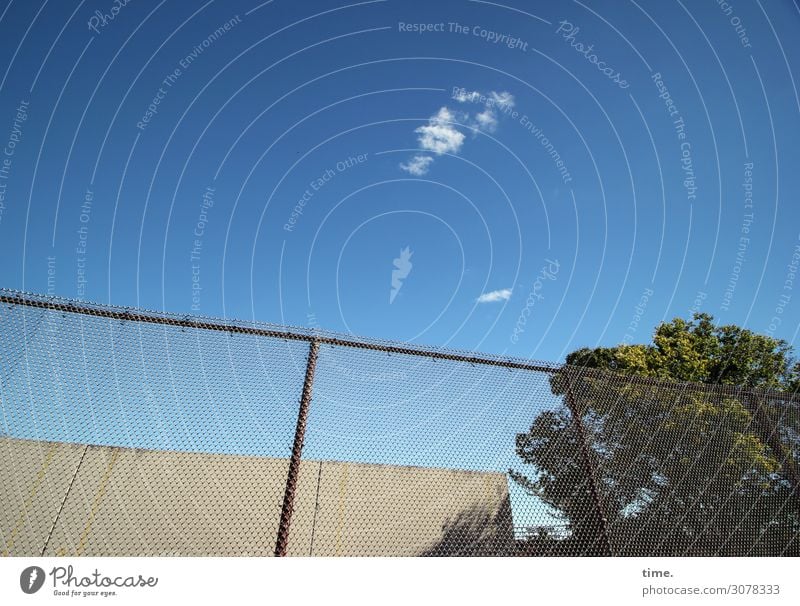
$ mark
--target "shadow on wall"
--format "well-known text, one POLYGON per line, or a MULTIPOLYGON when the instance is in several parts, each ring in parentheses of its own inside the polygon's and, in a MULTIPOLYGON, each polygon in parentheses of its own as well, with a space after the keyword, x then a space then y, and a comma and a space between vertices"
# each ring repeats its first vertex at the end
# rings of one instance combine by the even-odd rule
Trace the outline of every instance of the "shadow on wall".
POLYGON ((443 535, 439 542, 419 555, 439 557, 448 556, 509 556, 515 554, 515 543, 513 533, 510 499, 507 495, 497 509, 488 510, 484 507, 474 506, 461 512, 454 518, 447 520, 443 526, 443 535))

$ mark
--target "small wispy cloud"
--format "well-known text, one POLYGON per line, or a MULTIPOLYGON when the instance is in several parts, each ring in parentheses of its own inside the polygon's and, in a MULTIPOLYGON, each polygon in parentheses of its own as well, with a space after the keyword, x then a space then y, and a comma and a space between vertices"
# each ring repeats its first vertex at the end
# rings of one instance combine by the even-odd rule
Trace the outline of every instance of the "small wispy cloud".
MULTIPOLYGON (((467 136, 456 127, 456 122, 472 129, 476 136, 478 132, 493 133, 498 129, 499 112, 508 112, 514 107, 515 101, 514 96, 506 91, 491 91, 485 94, 478 91, 471 91, 461 88, 453 92, 452 99, 458 103, 478 103, 484 107, 473 115, 466 111, 455 111, 443 105, 436 113, 428 119, 428 123, 415 129, 420 150, 439 156, 445 154, 459 154, 467 136)), ((427 155, 418 154, 399 165, 400 169, 414 176, 421 176, 427 174, 435 158, 427 155)))
POLYGON ((501 289, 481 294, 477 299, 477 303, 488 303, 497 302, 503 300, 508 300, 512 293, 512 289, 507 288, 505 289, 501 289))
POLYGON ((464 89, 458 89, 453 95, 453 99, 460 103, 477 101, 481 95, 478 91, 467 91, 464 89))
POLYGON ((447 107, 441 107, 437 113, 429 119, 429 124, 419 127, 415 131, 418 135, 418 141, 422 149, 440 155, 447 153, 459 153, 466 136, 452 125, 456 118, 447 107))
POLYGON ((515 99, 513 95, 507 91, 491 91, 485 94, 475 91, 467 91, 464 89, 460 89, 453 94, 453 99, 460 103, 480 103, 484 105, 484 109, 475 115, 473 119, 469 120, 469 125, 478 130, 491 133, 496 131, 498 124, 498 111, 503 112, 508 112, 515 106, 515 99))
POLYGON ((493 132, 496 130, 498 122, 496 113, 492 109, 487 107, 486 109, 475 116, 475 126, 479 129, 488 132, 493 132))
POLYGON ((515 99, 513 95, 506 91, 501 92, 491 91, 489 97, 491 100, 491 104, 504 110, 508 108, 513 108, 515 104, 515 99))
POLYGON ((513 108, 515 104, 515 98, 509 91, 490 91, 486 94, 479 91, 468 91, 465 89, 458 89, 452 94, 452 98, 459 103, 481 103, 489 107, 495 107, 505 111, 508 108, 513 108))
POLYGON ((409 160, 408 162, 400 164, 400 168, 414 176, 422 176, 428 173, 430 165, 434 160, 432 156, 416 155, 409 160))

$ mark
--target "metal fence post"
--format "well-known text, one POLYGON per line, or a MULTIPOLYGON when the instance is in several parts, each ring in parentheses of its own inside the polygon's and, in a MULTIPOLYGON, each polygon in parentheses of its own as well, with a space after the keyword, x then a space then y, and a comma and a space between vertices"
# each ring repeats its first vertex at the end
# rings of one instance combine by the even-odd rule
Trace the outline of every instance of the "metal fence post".
POLYGON ((319 343, 312 339, 309 349, 305 376, 299 408, 295 434, 280 519, 275 549, 275 557, 285 557, 288 544, 288 538, 298 477, 309 407, 312 396, 314 374, 319 350, 319 343))
POLYGON ((572 415, 574 424, 578 439, 580 443, 581 452, 587 471, 591 496, 596 507, 596 512, 597 522, 600 528, 607 556, 613 556, 614 554, 611 544, 607 520, 603 511, 601 499, 596 478, 582 421, 574 399, 572 387, 572 380, 568 373, 567 375, 566 398, 568 406, 572 415))

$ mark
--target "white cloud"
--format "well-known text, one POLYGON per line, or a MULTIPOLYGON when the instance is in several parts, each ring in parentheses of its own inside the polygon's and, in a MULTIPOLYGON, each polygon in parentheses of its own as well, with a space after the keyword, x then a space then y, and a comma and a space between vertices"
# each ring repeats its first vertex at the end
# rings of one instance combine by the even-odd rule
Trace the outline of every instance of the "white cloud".
POLYGON ((450 122, 454 121, 454 115, 448 107, 444 106, 439 109, 436 115, 432 116, 429 120, 432 124, 441 124, 450 122))
POLYGON ((503 300, 508 300, 512 293, 511 289, 506 288, 485 293, 480 295, 477 300, 478 303, 488 303, 495 302, 503 300))
POLYGON ((510 93, 506 91, 501 92, 491 91, 489 97, 494 105, 495 105, 502 109, 513 108, 515 104, 515 100, 514 96, 510 93))
POLYGON ((434 159, 430 156, 416 155, 410 159, 407 163, 401 163, 399 168, 415 176, 421 176, 427 174, 430 166, 434 159))
POLYGON ((477 101, 481 96, 478 91, 473 91, 469 92, 464 89, 459 89, 454 96, 453 94, 453 99, 460 103, 477 101))
POLYGON ((513 108, 515 104, 515 98, 509 91, 491 91, 485 94, 478 91, 468 91, 464 89, 459 89, 451 96, 454 100, 460 103, 480 103, 490 107, 497 107, 501 109, 513 108))
POLYGON ((471 118, 467 115, 462 121, 478 130, 491 133, 496 131, 498 124, 498 112, 508 112, 515 106, 515 97, 507 91, 491 91, 485 94, 478 91, 468 91, 464 89, 460 89, 453 95, 453 99, 460 103, 477 103, 483 105, 484 109, 471 118))
MULTIPOLYGON (((437 113, 430 117, 427 124, 415 129, 421 151, 430 152, 436 155, 451 154, 459 154, 465 141, 465 135, 452 124, 456 122, 472 127, 474 136, 478 131, 493 133, 498 129, 498 112, 508 112, 515 104, 514 96, 506 91, 491 91, 485 95, 477 91, 468 91, 462 88, 452 96, 457 103, 478 103, 482 110, 472 115, 468 112, 452 110, 443 105, 437 113)), ((421 176, 427 174, 435 157, 418 154, 398 166, 403 170, 414 176, 421 176)))
POLYGON ((418 140, 423 150, 429 151, 439 155, 446 153, 459 153, 465 139, 465 135, 449 124, 455 120, 452 112, 446 107, 442 107, 437 114, 431 117, 428 124, 414 130, 419 135, 418 140))
POLYGON ((494 132, 497 127, 497 115, 491 108, 487 107, 486 109, 475 116, 475 127, 486 132, 494 132))

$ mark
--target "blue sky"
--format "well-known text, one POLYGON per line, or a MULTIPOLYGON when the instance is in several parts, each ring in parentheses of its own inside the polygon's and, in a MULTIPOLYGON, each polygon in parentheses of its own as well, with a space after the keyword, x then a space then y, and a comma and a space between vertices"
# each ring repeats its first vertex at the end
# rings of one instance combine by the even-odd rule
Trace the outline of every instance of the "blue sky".
POLYGON ((796 80, 798 9, 791 3, 615 3, 368 2, 352 4, 272 2, 128 3, 110 20, 112 3, 10 2, 2 11, 4 73, 0 93, 0 145, 16 137, 0 221, 3 286, 112 303, 323 327, 382 337, 557 360, 578 346, 647 341, 655 324, 698 307, 720 319, 795 341, 800 304, 790 299, 776 315, 798 237, 796 134, 800 125, 796 80), (411 266, 390 303, 394 262, 408 246, 411 266), (743 186, 746 162, 753 162, 751 206, 747 208, 743 186), (551 261, 559 270, 536 280, 551 261), (685 139, 680 139, 674 121, 683 120, 685 139))
MULTIPOLYGON (((0 256, 0 286, 120 305, 317 327, 378 337, 558 361, 577 347, 648 341, 657 322, 697 310, 795 343, 800 319, 794 274, 800 262, 798 46, 799 10, 792 2, 372 2, 119 2, 18 2, 0 7, 0 256)), ((33 315, 22 331, 14 314, 4 314, 4 431, 19 436, 150 447, 286 456, 305 351, 259 350, 259 345, 142 331, 126 340, 125 327, 86 325, 82 350, 69 349, 78 328, 47 333, 33 315), (18 358, 23 336, 39 365, 18 358)), ((457 367, 436 370, 406 359, 400 375, 360 377, 354 368, 377 363, 323 350, 306 456, 502 470, 514 464, 513 437, 529 425, 533 412, 557 405, 542 375, 510 376, 457 367)))
MULTIPOLYGON (((18 438, 149 449, 289 458, 294 437, 298 402, 305 371, 308 343, 108 319, 14 305, 1 305, 0 320, 0 434, 18 438)), ((515 453, 515 436, 527 428, 536 414, 559 407, 561 400, 551 393, 548 374, 357 349, 321 345, 303 453, 304 460, 330 460, 474 470, 504 473, 511 468, 532 475, 532 468, 523 464, 515 453)), ((513 482, 508 482, 516 525, 564 523, 539 500, 528 496, 513 482)), ((435 484, 426 484, 420 490, 442 490, 435 484)), ((354 484, 354 493, 366 490, 354 484)))

